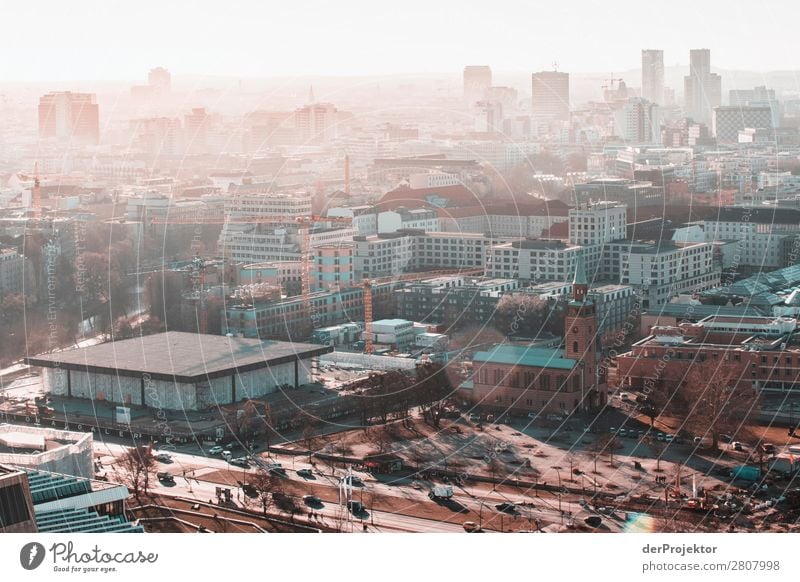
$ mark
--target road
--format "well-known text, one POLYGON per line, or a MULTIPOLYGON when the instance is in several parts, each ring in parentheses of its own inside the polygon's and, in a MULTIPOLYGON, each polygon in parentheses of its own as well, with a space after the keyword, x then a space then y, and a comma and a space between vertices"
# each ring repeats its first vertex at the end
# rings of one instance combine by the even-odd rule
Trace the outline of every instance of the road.
MULTIPOLYGON (((434 532, 463 532, 463 521, 478 521, 485 529, 494 531, 529 530, 549 524, 562 524, 568 522, 570 511, 576 518, 588 515, 578 504, 575 496, 562 495, 561 503, 562 513, 559 509, 559 495, 545 492, 538 497, 520 494, 509 487, 495 488, 489 483, 477 483, 467 488, 454 487, 453 501, 469 511, 466 517, 463 512, 453 511, 444 519, 427 519, 419 516, 420 510, 434 507, 424 487, 416 488, 411 484, 387 484, 376 480, 370 475, 359 473, 365 484, 364 488, 353 488, 352 499, 363 500, 367 512, 363 517, 369 531, 434 532), (373 495, 392 497, 403 507, 413 511, 416 515, 408 515, 401 509, 393 511, 370 507, 373 495), (500 513, 494 506, 508 502, 517 504, 516 516, 500 513)), ((234 480, 245 481, 256 469, 232 468, 223 458, 170 451, 173 463, 158 463, 158 471, 169 471, 175 478, 174 486, 155 482, 150 491, 162 495, 207 501, 215 501, 217 486, 230 487, 207 479, 203 476, 220 471, 230 471, 234 480)), ((303 509, 320 515, 324 525, 362 531, 361 520, 354 518, 338 505, 339 492, 338 481, 346 472, 337 468, 333 474, 324 474, 319 467, 289 456, 276 456, 271 457, 287 469, 286 479, 299 488, 314 486, 313 493, 323 499, 324 507, 303 509), (314 479, 309 481, 297 475, 296 471, 305 468, 314 471, 314 479)), ((107 472, 115 473, 114 460, 127 450, 124 445, 105 442, 95 442, 95 452, 107 472)), ((240 489, 232 487, 237 505, 244 505, 243 495, 240 489)), ((300 495, 296 495, 296 505, 305 507, 300 495)), ((123 480, 121 474, 115 474, 116 479, 123 480)), ((259 508, 251 502, 253 509, 259 508)))

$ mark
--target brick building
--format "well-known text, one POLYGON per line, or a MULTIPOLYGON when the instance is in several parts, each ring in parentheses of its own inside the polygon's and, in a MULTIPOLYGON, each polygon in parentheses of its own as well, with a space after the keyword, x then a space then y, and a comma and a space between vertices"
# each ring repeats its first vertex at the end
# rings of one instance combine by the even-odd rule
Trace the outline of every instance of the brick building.
POLYGON ((595 302, 587 297, 588 286, 582 257, 579 257, 573 284, 573 296, 567 307, 563 349, 548 349, 511 345, 499 345, 488 351, 477 352, 473 358, 474 373, 472 380, 462 384, 462 390, 477 406, 509 413, 568 414, 576 411, 596 409, 606 403, 606 381, 597 366, 598 339, 595 302))
POLYGON ((653 326, 651 335, 633 345, 631 351, 617 357, 617 379, 622 386, 637 390, 673 390, 686 380, 692 366, 729 366, 736 370, 740 383, 744 382, 755 390, 766 392, 788 392, 800 389, 800 338, 797 327, 797 319, 786 317, 752 317, 710 316, 696 323, 683 323, 677 326, 653 326))

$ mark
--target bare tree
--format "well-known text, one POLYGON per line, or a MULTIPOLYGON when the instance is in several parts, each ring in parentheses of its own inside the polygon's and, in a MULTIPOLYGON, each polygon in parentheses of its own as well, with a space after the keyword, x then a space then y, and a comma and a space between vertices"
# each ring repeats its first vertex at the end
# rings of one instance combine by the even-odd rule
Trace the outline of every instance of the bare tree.
MULTIPOLYGON (((617 445, 617 437, 613 434, 603 434, 596 440, 595 445, 597 447, 599 455, 605 453, 609 458, 609 462, 613 467, 614 459, 614 451, 617 445)), ((596 469, 596 459, 595 461, 595 471, 596 469)))
POLYGON ((302 437, 305 448, 308 451, 309 463, 314 451, 314 444, 317 433, 317 420, 309 415, 308 421, 305 425, 302 432, 302 437))
POLYGON ((424 421, 432 423, 433 427, 438 429, 453 391, 452 385, 444 367, 433 363, 427 363, 417 368, 417 376, 414 390, 417 396, 417 401, 422 411, 424 421))
POLYGON ((131 487, 134 495, 138 500, 142 493, 146 494, 149 486, 149 480, 150 472, 154 469, 156 461, 150 446, 146 445, 141 445, 134 447, 129 447, 120 459, 120 464, 126 476, 126 480, 131 487))
POLYGON ((663 453, 666 447, 666 443, 650 436, 647 441, 648 446, 653 452, 656 458, 657 462, 657 466, 656 471, 661 473, 661 469, 660 465, 662 458, 663 453))
POLYGON ((569 454, 564 458, 569 464, 569 475, 567 480, 571 482, 574 481, 573 473, 574 469, 574 465, 576 460, 575 456, 573 454, 569 454))
POLYGON ((280 491, 281 486, 279 478, 271 474, 268 470, 260 469, 251 477, 250 483, 257 493, 257 498, 261 505, 265 517, 268 509, 272 504, 273 500, 273 494, 280 491))
POLYGON ((720 435, 726 433, 735 433, 741 425, 759 411, 759 394, 744 381, 740 381, 740 373, 736 368, 728 364, 718 366, 698 363, 691 366, 685 378, 664 402, 664 410, 672 416, 685 419, 683 426, 696 434, 707 434, 711 436, 713 448, 718 448, 720 435))

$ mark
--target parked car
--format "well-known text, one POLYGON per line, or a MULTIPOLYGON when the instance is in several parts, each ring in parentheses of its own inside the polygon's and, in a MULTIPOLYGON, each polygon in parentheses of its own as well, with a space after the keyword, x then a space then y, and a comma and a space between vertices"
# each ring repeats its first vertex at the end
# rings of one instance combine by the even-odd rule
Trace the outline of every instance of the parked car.
POLYGON ((158 453, 155 457, 157 461, 164 463, 171 463, 172 461, 172 456, 167 453, 165 453, 161 452, 163 453, 158 453))
POLYGON ((584 522, 591 527, 595 528, 600 526, 602 522, 601 517, 596 515, 585 517, 584 522))
POLYGON ((666 435, 664 433, 660 432, 659 432, 656 437, 658 441, 665 441, 665 439, 666 435))
POLYGON ((495 506, 497 510, 504 513, 508 513, 512 514, 516 512, 516 505, 508 502, 504 502, 496 505, 495 506))
POLYGON ((743 451, 744 449, 743 444, 738 441, 734 441, 731 443, 731 447, 736 451, 743 451))
POLYGON ((733 439, 730 435, 726 434, 723 434, 719 435, 719 440, 724 443, 731 443, 733 439))
POLYGON ((475 522, 469 521, 467 521, 463 523, 463 527, 465 531, 472 533, 479 532, 480 530, 479 526, 475 522))
POLYGON ((313 474, 311 469, 305 468, 304 469, 300 469, 296 471, 297 475, 304 478, 309 478, 313 477, 313 474))
POLYGON ((363 505, 358 501, 351 500, 347 502, 347 506, 348 510, 350 510, 353 515, 357 515, 363 513, 364 509, 363 505))
POLYGON ((620 395, 620 399, 624 401, 628 401, 629 399, 629 394, 626 392, 620 392, 619 397, 620 395))
POLYGON ((354 475, 350 477, 343 477, 340 481, 341 483, 350 485, 354 487, 363 487, 364 485, 362 480, 354 475))
POLYGON ((623 428, 622 428, 618 430, 617 434, 621 437, 626 437, 627 435, 627 430, 623 428))
POLYGON ((665 442, 673 442, 674 439, 675 441, 675 436, 671 434, 665 434, 664 439, 665 442))
POLYGON ((211 455, 217 455, 221 454, 224 450, 222 446, 217 445, 210 448, 208 452, 211 455))
POLYGON ((248 468, 249 466, 249 462, 247 458, 245 457, 241 457, 237 458, 229 459, 229 463, 232 465, 238 466, 244 468, 248 468))
POLYGON ((429 498, 433 500, 445 500, 453 498, 453 488, 450 486, 435 486, 428 494, 429 498))
POLYGON ((323 505, 322 500, 318 497, 314 495, 305 495, 302 499, 306 505, 314 507, 319 507, 323 505))
POLYGON ((473 422, 479 421, 480 420, 480 416, 479 415, 475 413, 471 413, 469 416, 469 420, 473 422))
POLYGON ((174 484, 175 482, 174 477, 168 472, 158 472, 157 475, 158 480, 164 483, 169 484, 174 484))

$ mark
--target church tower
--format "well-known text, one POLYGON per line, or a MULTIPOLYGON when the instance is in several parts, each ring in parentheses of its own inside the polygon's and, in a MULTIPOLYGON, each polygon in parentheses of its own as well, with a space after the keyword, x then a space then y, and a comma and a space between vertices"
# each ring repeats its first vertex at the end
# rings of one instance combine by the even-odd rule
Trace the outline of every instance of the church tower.
POLYGON ((581 392, 578 398, 580 410, 587 410, 603 403, 598 389, 597 348, 599 341, 595 304, 588 296, 589 287, 585 271, 584 258, 582 254, 578 256, 573 284, 572 300, 568 303, 565 320, 565 358, 578 361, 572 373, 570 386, 574 392, 581 392))

